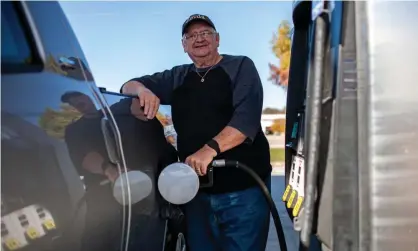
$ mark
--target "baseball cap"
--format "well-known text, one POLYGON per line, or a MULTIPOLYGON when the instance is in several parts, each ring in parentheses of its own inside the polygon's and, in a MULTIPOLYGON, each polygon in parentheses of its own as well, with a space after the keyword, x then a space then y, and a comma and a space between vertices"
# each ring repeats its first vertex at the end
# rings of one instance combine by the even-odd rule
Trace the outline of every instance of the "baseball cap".
POLYGON ((182 35, 184 35, 189 25, 193 23, 193 22, 200 21, 204 22, 214 29, 216 30, 214 23, 206 16, 201 14, 193 14, 183 23, 182 30, 182 35))
POLYGON ((70 99, 74 97, 83 96, 83 95, 86 96, 85 94, 77 91, 69 91, 65 93, 61 96, 61 102, 64 103, 68 103, 70 99))

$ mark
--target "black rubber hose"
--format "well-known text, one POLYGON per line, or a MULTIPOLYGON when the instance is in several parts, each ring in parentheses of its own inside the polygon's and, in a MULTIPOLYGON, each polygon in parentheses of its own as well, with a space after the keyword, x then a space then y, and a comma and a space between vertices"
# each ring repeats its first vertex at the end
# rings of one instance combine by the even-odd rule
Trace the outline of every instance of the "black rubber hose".
POLYGON ((283 227, 281 223, 278 211, 272 198, 270 193, 263 180, 250 168, 244 164, 237 161, 229 160, 216 160, 212 162, 212 167, 232 167, 240 169, 244 171, 250 175, 257 182, 263 193, 265 198, 268 202, 271 214, 274 222, 281 251, 287 251, 287 247, 284 232, 283 227))

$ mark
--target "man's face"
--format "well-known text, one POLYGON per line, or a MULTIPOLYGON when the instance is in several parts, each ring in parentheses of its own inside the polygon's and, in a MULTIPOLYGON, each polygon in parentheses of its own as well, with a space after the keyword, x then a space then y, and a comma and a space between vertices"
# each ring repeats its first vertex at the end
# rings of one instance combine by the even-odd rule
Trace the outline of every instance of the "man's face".
POLYGON ((219 35, 209 26, 203 22, 195 22, 188 27, 187 32, 183 38, 183 47, 185 52, 187 52, 192 59, 194 58, 205 57, 211 54, 216 52, 219 45, 219 35))

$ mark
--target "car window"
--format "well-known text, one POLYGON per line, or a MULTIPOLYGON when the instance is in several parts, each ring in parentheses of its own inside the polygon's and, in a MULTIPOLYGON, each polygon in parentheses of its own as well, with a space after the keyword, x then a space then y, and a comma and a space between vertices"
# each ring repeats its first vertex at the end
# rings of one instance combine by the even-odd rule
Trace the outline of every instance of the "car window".
MULTIPOLYGON (((1 56, 2 68, 6 66, 6 72, 8 72, 10 68, 9 66, 15 66, 14 69, 18 66, 27 65, 35 65, 38 58, 30 42, 30 37, 26 25, 19 16, 19 7, 17 2, 3 2, 1 10, 1 56)), ((29 72, 30 68, 24 68, 29 72)))

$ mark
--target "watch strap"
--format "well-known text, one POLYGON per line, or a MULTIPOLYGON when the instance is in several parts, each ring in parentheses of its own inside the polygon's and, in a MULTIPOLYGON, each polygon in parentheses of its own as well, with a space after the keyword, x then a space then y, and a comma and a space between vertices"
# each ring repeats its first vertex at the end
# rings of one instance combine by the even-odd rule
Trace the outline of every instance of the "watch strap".
POLYGON ((218 156, 221 153, 219 145, 217 141, 213 139, 212 139, 210 140, 206 143, 210 148, 211 148, 215 150, 218 156))

